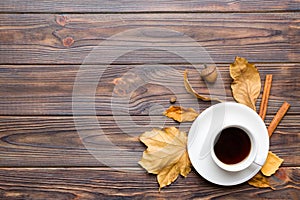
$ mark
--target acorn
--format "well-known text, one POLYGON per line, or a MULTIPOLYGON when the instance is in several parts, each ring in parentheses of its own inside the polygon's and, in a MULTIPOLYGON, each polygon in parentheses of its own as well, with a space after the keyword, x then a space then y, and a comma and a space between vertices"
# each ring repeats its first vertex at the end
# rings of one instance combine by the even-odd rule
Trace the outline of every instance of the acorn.
POLYGON ((208 66, 204 65, 205 68, 202 70, 200 75, 206 82, 210 83, 214 83, 216 80, 218 75, 217 73, 216 66, 208 66))

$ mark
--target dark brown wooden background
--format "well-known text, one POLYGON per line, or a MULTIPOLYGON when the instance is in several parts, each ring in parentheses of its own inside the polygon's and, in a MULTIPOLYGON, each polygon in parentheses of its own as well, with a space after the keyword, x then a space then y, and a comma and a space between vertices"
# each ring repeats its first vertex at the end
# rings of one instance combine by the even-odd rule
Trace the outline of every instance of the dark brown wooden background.
MULTIPOLYGON (((300 0, 277 1, 211 0, 168 1, 164 0, 145 1, 129 0, 122 1, 100 0, 89 0, 85 1, 73 0, 44 0, 38 1, 22 0, 1 0, 0 5, 0 166, 0 199, 78 199, 177 198, 181 199, 196 198, 246 199, 253 198, 280 199, 297 199, 300 195, 300 150, 299 146, 300 110, 299 100, 300 96, 300 0), (292 106, 272 137, 270 149, 285 160, 281 168, 272 179, 276 190, 255 188, 245 184, 232 187, 220 187, 207 182, 193 170, 186 179, 179 177, 175 183, 159 192, 155 176, 147 174, 136 162, 122 167, 126 169, 130 168, 133 172, 118 171, 103 164, 93 157, 84 147, 75 127, 72 115, 72 90, 77 71, 84 59, 97 44, 115 34, 133 28, 141 27, 164 27, 181 32, 194 39, 207 50, 219 68, 225 84, 227 100, 232 102, 228 69, 235 56, 241 56, 256 64, 263 79, 266 74, 274 75, 266 122, 267 126, 283 101, 289 102, 292 106)), ((145 148, 138 140, 123 133, 116 123, 111 110, 110 103, 115 80, 140 63, 151 62, 160 63, 166 52, 135 52, 118 60, 106 70, 97 89, 96 98, 96 110, 99 122, 105 133, 116 145, 128 150, 141 153, 145 148)), ((150 84, 136 90, 129 103, 131 118, 120 116, 125 124, 131 120, 139 124, 149 124, 149 104, 158 103, 166 108, 169 106, 169 98, 175 94, 161 86, 150 84)), ((164 63, 182 72, 187 64, 175 58, 164 63)), ((191 81, 198 91, 208 92, 196 73, 192 74, 191 81)), ((182 89, 182 81, 178 80, 175 84, 179 89, 177 94, 183 102, 193 98, 182 89)), ((161 110, 152 110, 151 114, 160 120, 161 110)), ((171 120, 163 118, 167 125, 179 126, 171 120)), ((211 104, 199 102, 202 111, 211 104)), ((97 134, 95 125, 87 124, 88 128, 97 134)), ((84 109, 81 114, 83 119, 90 117, 84 109)), ((140 135, 145 129, 140 127, 134 134, 140 135)), ((183 126, 188 131, 190 122, 183 126)), ((125 109, 124 105, 120 104, 119 109, 125 109)), ((161 73, 162 77, 169 75, 161 73)))

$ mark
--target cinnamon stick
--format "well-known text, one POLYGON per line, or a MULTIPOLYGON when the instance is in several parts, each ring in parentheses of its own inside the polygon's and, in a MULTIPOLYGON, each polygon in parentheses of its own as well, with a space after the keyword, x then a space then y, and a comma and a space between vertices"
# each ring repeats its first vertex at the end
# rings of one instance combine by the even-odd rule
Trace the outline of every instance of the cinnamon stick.
POLYGON ((273 75, 269 74, 267 75, 266 75, 264 87, 263 94, 261 102, 260 107, 259 115, 262 119, 264 121, 266 114, 268 105, 268 101, 270 93, 271 86, 272 82, 272 76, 273 75))
POLYGON ((270 137, 274 131, 289 108, 290 106, 290 104, 286 102, 285 101, 277 112, 270 124, 268 128, 268 133, 270 137))

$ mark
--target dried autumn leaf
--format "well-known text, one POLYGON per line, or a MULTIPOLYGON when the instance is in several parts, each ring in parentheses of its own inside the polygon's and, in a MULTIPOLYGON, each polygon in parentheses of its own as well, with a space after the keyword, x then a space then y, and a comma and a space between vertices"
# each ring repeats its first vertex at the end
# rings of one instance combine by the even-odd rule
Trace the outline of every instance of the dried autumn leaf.
POLYGON ((277 171, 284 160, 280 158, 275 154, 270 151, 269 151, 266 161, 261 170, 262 173, 266 176, 270 176, 276 172, 277 171))
POLYGON ((197 117, 199 114, 192 108, 185 108, 178 106, 170 106, 163 114, 168 117, 173 119, 179 122, 194 121, 197 117))
POLYGON ((223 102, 217 98, 211 98, 201 95, 194 90, 191 85, 188 79, 188 74, 187 70, 185 70, 184 75, 184 84, 187 91, 199 99, 201 99, 203 101, 214 101, 223 102))
MULTIPOLYGON (((265 188, 269 187, 273 189, 275 189, 271 186, 274 185, 274 180, 272 184, 270 183, 270 179, 272 182, 272 178, 266 176, 270 176, 273 174, 278 170, 280 165, 282 164, 283 160, 274 154, 270 151, 269 151, 267 159, 260 172, 253 177, 253 178, 248 181, 248 184, 260 188, 265 188)), ((277 177, 276 180, 278 179, 277 177)))
POLYGON ((238 102, 243 104, 251 108, 256 111, 256 107, 255 104, 258 97, 260 93, 261 87, 261 81, 259 73, 257 69, 254 64, 250 64, 245 58, 237 57, 236 57, 234 63, 230 65, 230 75, 233 80, 232 84, 231 82, 231 87, 234 99, 238 102))
POLYGON ((260 173, 256 174, 253 178, 248 181, 248 184, 258 188, 266 188, 270 187, 270 188, 274 189, 270 184, 268 178, 264 176, 259 172, 260 173))
POLYGON ((140 141, 144 143, 148 148, 143 152, 143 156, 139 164, 150 173, 157 174, 157 179, 161 189, 162 188, 170 184, 176 180, 179 174, 185 177, 187 176, 191 169, 191 163, 188 156, 186 146, 187 148, 187 134, 178 130, 177 128, 173 127, 170 127, 162 129, 154 129, 151 131, 143 133, 140 137, 140 141))

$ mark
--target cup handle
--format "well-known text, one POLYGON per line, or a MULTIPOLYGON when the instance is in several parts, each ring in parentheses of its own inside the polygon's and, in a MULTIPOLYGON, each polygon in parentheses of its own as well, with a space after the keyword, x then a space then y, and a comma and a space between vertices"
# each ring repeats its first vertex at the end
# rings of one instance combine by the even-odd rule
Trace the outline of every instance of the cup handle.
POLYGON ((263 166, 265 162, 265 160, 262 156, 258 155, 257 155, 254 161, 254 163, 260 166, 263 166))

